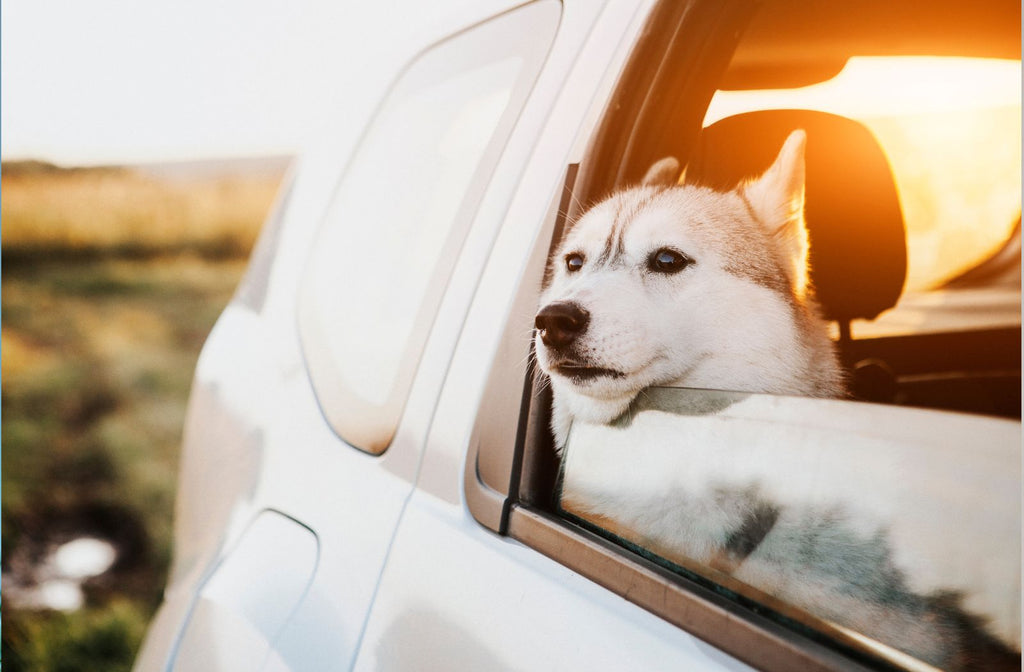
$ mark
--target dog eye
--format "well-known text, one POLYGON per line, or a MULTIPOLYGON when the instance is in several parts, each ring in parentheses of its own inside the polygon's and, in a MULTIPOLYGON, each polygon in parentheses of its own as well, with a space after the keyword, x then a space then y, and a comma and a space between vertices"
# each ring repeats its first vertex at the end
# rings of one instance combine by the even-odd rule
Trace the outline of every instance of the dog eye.
POLYGON ((578 253, 572 253, 565 256, 565 262, 567 270, 571 273, 580 270, 584 264, 584 258, 582 254, 578 253))
POLYGON ((667 248, 662 248, 652 253, 649 258, 648 263, 650 270, 662 273, 671 274, 680 271, 691 263, 693 260, 678 251, 667 248))

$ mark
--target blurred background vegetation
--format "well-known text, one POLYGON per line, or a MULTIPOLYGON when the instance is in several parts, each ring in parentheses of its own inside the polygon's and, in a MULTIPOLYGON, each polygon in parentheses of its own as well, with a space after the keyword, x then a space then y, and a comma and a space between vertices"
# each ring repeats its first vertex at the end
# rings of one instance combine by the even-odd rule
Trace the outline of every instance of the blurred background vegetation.
POLYGON ((2 468, 3 665, 7 672, 128 670, 161 595, 170 559, 173 506, 181 431, 193 371, 202 343, 242 276, 249 253, 286 170, 287 159, 123 168, 68 169, 32 162, 2 164, 2 468), (53 553, 63 544, 81 537, 103 539, 118 551, 112 568, 77 585, 79 600, 53 600, 53 553))

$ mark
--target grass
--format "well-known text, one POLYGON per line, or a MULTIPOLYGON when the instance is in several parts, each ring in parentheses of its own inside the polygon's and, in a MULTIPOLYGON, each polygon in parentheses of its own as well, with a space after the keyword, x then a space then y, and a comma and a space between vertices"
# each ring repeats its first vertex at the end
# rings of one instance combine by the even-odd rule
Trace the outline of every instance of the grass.
POLYGON ((182 425, 194 366, 207 333, 232 295, 246 266, 245 257, 272 200, 263 189, 234 189, 221 179, 171 183, 125 171, 24 171, 12 178, 3 167, 2 360, 2 542, 4 581, 35 563, 54 545, 85 533, 109 537, 122 553, 112 571, 85 584, 86 605, 78 611, 62 613, 21 608, 9 597, 3 607, 3 658, 8 671, 129 670, 147 624, 160 600, 171 553, 172 514, 182 425), (172 202, 184 209, 166 220, 172 202), (39 212, 38 231, 31 226, 32 211, 39 212), (88 194, 88 185, 106 185, 96 193, 88 194))
POLYGON ((273 202, 281 175, 258 173, 203 179, 161 179, 145 172, 123 168, 63 169, 36 163, 5 164, 2 173, 2 243, 5 257, 22 256, 142 255, 187 251, 225 256, 243 256, 252 246, 265 213, 273 202))
POLYGON ((37 669, 59 672, 129 672, 137 644, 143 636, 146 616, 136 605, 128 601, 119 601, 100 608, 89 608, 73 614, 49 613, 31 620, 15 619, 12 624, 5 614, 5 638, 9 636, 15 645, 4 649, 3 656, 8 670, 37 669))

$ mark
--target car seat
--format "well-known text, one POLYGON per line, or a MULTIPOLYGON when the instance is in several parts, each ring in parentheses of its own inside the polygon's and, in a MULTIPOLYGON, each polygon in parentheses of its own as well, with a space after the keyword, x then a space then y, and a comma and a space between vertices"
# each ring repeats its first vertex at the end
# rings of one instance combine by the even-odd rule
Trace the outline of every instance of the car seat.
POLYGON ((769 110, 736 115, 721 120, 704 129, 686 169, 685 182, 729 191, 744 179, 759 176, 772 164, 789 133, 800 128, 807 132, 805 214, 809 237, 811 279, 825 318, 839 322, 846 338, 851 319, 873 319, 896 304, 903 290, 907 268, 906 231, 894 180, 885 154, 872 133, 860 123, 834 114, 807 110, 769 110))
MULTIPOLYGON (((772 164, 789 133, 802 128, 807 134, 806 154, 805 215, 810 244, 810 279, 824 316, 839 323, 840 351, 851 341, 850 324, 854 319, 873 319, 896 304, 902 294, 908 268, 905 226, 894 179, 887 159, 875 136, 861 123, 833 114, 809 110, 764 110, 727 117, 703 129, 685 170, 684 182, 729 191, 741 181, 762 174, 772 164)), ((871 357, 857 362, 843 357, 849 369, 852 397, 889 402, 895 394, 896 379, 887 363, 871 357)))

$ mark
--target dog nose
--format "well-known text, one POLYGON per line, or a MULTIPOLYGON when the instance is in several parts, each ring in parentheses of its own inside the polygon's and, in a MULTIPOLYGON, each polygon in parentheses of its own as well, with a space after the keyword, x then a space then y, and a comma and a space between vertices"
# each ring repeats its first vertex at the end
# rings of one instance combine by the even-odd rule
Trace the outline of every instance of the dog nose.
POLYGON ((535 326, 540 332, 541 338, 544 344, 550 347, 564 347, 573 342, 577 336, 584 332, 589 322, 590 314, 576 303, 568 302, 553 302, 542 308, 538 313, 535 320, 535 326))

